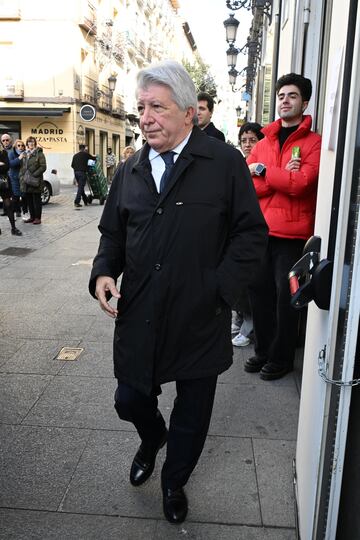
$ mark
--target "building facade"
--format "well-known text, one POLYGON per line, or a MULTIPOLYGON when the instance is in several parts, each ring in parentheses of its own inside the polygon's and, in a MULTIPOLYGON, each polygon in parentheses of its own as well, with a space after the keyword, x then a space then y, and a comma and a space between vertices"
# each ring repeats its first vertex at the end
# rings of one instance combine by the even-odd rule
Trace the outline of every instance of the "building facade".
POLYGON ((119 160, 124 147, 131 144, 137 147, 142 145, 135 100, 135 77, 138 70, 152 62, 170 58, 180 61, 191 58, 196 47, 188 28, 178 15, 178 1, 171 0, 63 0, 60 11, 58 4, 41 0, 30 3, 23 0, 8 2, 0 0, 0 55, 2 67, 0 75, 0 133, 8 132, 15 138, 25 139, 30 135, 34 135, 46 154, 49 171, 55 168, 62 183, 73 182, 73 172, 70 166, 72 155, 78 151, 79 144, 87 144, 90 153, 98 155, 105 169, 106 147, 111 147, 119 160))
POLYGON ((359 464, 360 440, 358 421, 360 410, 360 288, 360 223, 359 219, 360 189, 360 12, 358 0, 278 0, 259 2, 253 0, 253 13, 262 17, 258 37, 261 50, 252 82, 254 104, 253 119, 263 119, 265 108, 270 121, 275 120, 275 80, 288 72, 299 73, 311 79, 314 91, 307 110, 313 117, 313 129, 322 135, 322 143, 315 226, 318 248, 313 255, 321 261, 321 266, 315 263, 306 279, 306 285, 312 287, 312 297, 315 301, 309 302, 303 359, 300 408, 296 455, 294 457, 294 480, 298 537, 302 540, 350 540, 359 536, 360 472, 359 464), (324 266, 331 270, 327 276, 319 270, 324 266), (328 301, 319 307, 319 294, 328 301))

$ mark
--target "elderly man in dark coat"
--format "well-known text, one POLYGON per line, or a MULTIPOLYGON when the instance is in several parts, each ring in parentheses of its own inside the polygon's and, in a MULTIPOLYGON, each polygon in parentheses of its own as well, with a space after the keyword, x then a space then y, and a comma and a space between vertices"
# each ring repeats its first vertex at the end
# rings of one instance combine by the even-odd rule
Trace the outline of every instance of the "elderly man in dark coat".
POLYGON ((187 500, 183 489, 197 463, 204 445, 210 421, 218 375, 230 367, 232 360, 231 329, 231 309, 248 283, 266 248, 267 228, 260 210, 247 166, 240 152, 229 145, 206 135, 196 125, 197 98, 194 85, 184 68, 176 62, 168 61, 139 71, 137 83, 137 101, 141 128, 147 141, 143 148, 125 162, 115 174, 99 227, 102 236, 90 279, 90 291, 107 314, 115 318, 114 363, 118 386, 115 396, 115 408, 120 418, 133 422, 142 441, 130 468, 130 483, 135 486, 143 484, 153 472, 156 456, 160 448, 167 443, 167 452, 161 475, 164 515, 172 523, 182 522, 187 514, 187 500), (168 430, 158 407, 160 385, 176 380, 176 396, 168 430), (109 303, 111 295, 118 299, 116 308, 109 303), (115 283, 121 274, 120 294, 115 283))

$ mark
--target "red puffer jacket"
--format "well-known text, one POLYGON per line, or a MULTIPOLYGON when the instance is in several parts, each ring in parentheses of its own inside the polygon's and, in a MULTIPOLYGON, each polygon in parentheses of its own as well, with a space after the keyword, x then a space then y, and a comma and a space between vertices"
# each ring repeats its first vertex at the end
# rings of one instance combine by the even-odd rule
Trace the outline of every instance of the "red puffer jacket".
POLYGON ((321 136, 311 131, 312 119, 310 115, 304 115, 303 120, 296 131, 289 136, 280 151, 278 136, 281 126, 281 118, 263 128, 264 138, 255 145, 247 159, 248 164, 259 162, 266 165, 266 177, 252 176, 261 208, 269 229, 269 235, 278 237, 294 239, 307 239, 313 234, 321 143, 321 136), (301 166, 299 171, 289 171, 284 168, 291 158, 291 153, 294 146, 300 146, 301 166))

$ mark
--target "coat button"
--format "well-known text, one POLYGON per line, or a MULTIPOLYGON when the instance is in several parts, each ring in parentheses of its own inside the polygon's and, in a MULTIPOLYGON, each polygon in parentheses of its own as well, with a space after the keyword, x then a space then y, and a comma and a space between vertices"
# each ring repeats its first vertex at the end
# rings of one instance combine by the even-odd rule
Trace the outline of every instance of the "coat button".
POLYGON ((156 212, 158 215, 162 215, 164 211, 163 208, 162 209, 161 207, 157 209, 156 212))
POLYGON ((159 271, 161 268, 161 264, 157 263, 157 265, 156 263, 154 267, 155 269, 155 270, 159 271))

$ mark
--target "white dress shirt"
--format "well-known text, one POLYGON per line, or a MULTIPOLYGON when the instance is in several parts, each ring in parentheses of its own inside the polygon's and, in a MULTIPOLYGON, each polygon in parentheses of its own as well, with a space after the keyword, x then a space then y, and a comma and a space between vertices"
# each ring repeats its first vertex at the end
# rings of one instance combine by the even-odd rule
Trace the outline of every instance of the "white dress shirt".
MULTIPOLYGON (((151 170, 156 186, 158 192, 160 192, 160 181, 163 174, 165 170, 165 163, 161 156, 159 152, 151 148, 149 152, 149 158, 151 166, 151 170)), ((174 163, 175 163, 180 153, 187 143, 190 137, 192 131, 191 131, 184 140, 172 150, 175 154, 174 157, 174 163)))

